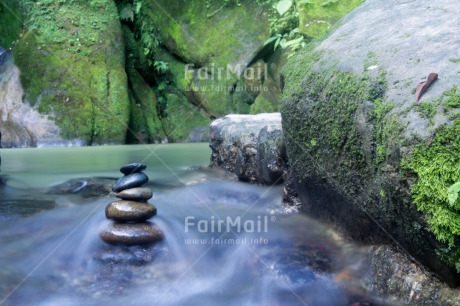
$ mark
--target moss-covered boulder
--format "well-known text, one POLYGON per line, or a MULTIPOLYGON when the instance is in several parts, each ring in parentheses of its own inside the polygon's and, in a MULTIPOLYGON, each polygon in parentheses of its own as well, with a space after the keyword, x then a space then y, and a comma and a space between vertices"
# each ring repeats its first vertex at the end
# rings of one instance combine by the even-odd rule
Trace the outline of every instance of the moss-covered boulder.
POLYGON ((460 42, 455 36, 460 30, 459 24, 454 22, 460 3, 452 0, 407 2, 368 0, 344 19, 342 24, 323 42, 292 58, 285 71, 284 103, 282 107, 283 127, 289 161, 305 210, 349 230, 350 236, 372 242, 391 242, 436 272, 452 285, 459 284, 460 260, 460 203, 453 190, 449 193, 448 188, 460 180, 460 91, 458 87, 460 78, 460 42), (414 94, 416 88, 431 72, 440 75, 417 102, 414 94))
POLYGON ((128 69, 129 81, 130 105, 130 112, 129 129, 127 137, 127 143, 157 143, 162 141, 166 138, 163 129, 157 110, 158 110, 158 101, 154 92, 135 69, 128 69))
POLYGON ((161 119, 165 134, 168 138, 168 141, 175 142, 183 142, 189 139, 195 128, 208 127, 211 121, 207 114, 197 107, 189 103, 188 99, 180 92, 173 88, 165 89, 164 100, 165 98, 163 116, 161 119))
POLYGON ((24 23, 28 30, 14 48, 14 59, 21 72, 21 80, 25 93, 24 99, 44 114, 48 114, 61 129, 60 136, 66 139, 79 139, 88 144, 115 143, 124 143, 129 119, 129 105, 127 77, 125 71, 123 38, 117 10, 114 2, 110 0, 78 1, 25 1, 21 1, 24 11, 24 23))
POLYGON ((223 1, 219 0, 207 1, 147 1, 140 10, 149 16, 167 50, 183 63, 183 68, 187 65, 187 70, 183 69, 174 72, 178 80, 175 85, 183 92, 189 91, 188 95, 193 94, 194 103, 208 113, 216 117, 235 111, 235 107, 232 101, 233 88, 245 69, 254 59, 263 46, 265 41, 270 37, 269 15, 270 5, 260 4, 254 1, 223 1))
POLYGON ((364 2, 366 0, 350 0, 346 1, 334 0, 295 0, 299 14, 299 31, 312 38, 318 38, 328 31, 338 20, 364 2))

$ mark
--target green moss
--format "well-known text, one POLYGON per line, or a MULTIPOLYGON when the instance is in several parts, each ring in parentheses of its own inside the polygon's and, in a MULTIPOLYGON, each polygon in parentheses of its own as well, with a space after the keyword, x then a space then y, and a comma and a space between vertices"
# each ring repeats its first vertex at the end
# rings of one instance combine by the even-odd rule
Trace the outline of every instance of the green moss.
POLYGON ((313 0, 303 1, 297 0, 296 2, 298 7, 299 17, 300 31, 310 37, 317 38, 330 29, 333 24, 342 17, 364 2, 363 0, 340 1, 334 0, 313 0))
POLYGON ((9 48, 13 47, 14 43, 20 38, 22 25, 22 14, 19 8, 19 0, 4 0, 0 2, 0 46, 4 48, 9 48))
POLYGON ((161 119, 166 134, 169 140, 173 142, 184 141, 188 138, 192 129, 196 127, 201 127, 208 126, 212 121, 200 110, 189 103, 185 96, 184 96, 179 93, 165 93, 166 102, 166 110, 167 116, 161 119))
MULTIPOLYGON (((321 164, 307 158, 294 162, 301 165, 302 173, 318 173, 336 187, 345 186, 346 194, 352 197, 360 192, 363 185, 355 183, 360 181, 364 182, 380 170, 379 165, 385 161, 394 144, 400 137, 394 137, 400 130, 396 119, 389 114, 393 107, 392 103, 383 101, 386 88, 385 73, 382 68, 373 78, 368 74, 364 66, 361 77, 352 73, 337 70, 333 66, 319 73, 312 67, 322 55, 317 53, 305 51, 294 60, 290 61, 286 69, 286 80, 285 97, 291 100, 295 97, 307 97, 308 103, 297 107, 307 107, 298 109, 292 105, 283 109, 283 123, 287 121, 287 126, 295 126, 294 130, 287 130, 294 143, 306 143, 302 149, 303 153, 298 155, 313 158, 321 158, 321 164), (356 122, 357 116, 362 116, 368 121, 372 122, 373 130, 363 131, 356 122), (373 144, 371 151, 366 153, 363 147, 369 147, 369 142, 373 144), (301 125, 290 122, 302 122, 301 125), (393 138, 392 142, 387 140, 393 138)), ((379 194, 380 187, 376 187, 376 194, 379 194)), ((299 98, 294 98, 295 101, 303 101, 299 98)))
POLYGON ((432 121, 436 113, 436 105, 431 102, 425 101, 418 104, 417 103, 417 108, 420 113, 421 113, 423 117, 428 119, 431 121, 432 121))
POLYGON ((256 99, 254 103, 254 104, 251 105, 250 110, 250 114, 269 113, 274 112, 274 109, 271 103, 268 101, 260 94, 256 99))
MULTIPOLYGON (((456 119, 452 124, 442 126, 435 131, 434 136, 431 143, 425 143, 421 144, 415 148, 411 156, 406 160, 403 163, 405 169, 415 174, 417 178, 411 189, 411 193, 414 201, 419 211, 423 213, 431 229, 438 240, 448 244, 450 249, 441 255, 453 266, 460 272, 460 212, 456 209, 458 202, 453 207, 449 204, 447 196, 447 189, 453 184, 460 181, 460 120, 456 119)), ((460 98, 460 93, 456 87, 454 87, 444 94, 443 105, 455 105, 460 98)))
POLYGON ((154 93, 152 90, 135 69, 129 69, 130 88, 131 96, 130 112, 129 131, 127 137, 127 143, 149 143, 158 142, 164 139, 165 135, 157 111, 158 102, 154 93))
POLYGON ((43 1, 37 2, 24 0, 25 23, 29 30, 14 48, 14 61, 21 71, 21 82, 25 90, 25 98, 41 112, 50 114, 61 129, 61 137, 68 139, 78 138, 90 143, 124 143, 129 115, 129 105, 126 74, 124 70, 124 49, 121 40, 121 31, 116 8, 113 2, 108 0, 80 1, 43 1))

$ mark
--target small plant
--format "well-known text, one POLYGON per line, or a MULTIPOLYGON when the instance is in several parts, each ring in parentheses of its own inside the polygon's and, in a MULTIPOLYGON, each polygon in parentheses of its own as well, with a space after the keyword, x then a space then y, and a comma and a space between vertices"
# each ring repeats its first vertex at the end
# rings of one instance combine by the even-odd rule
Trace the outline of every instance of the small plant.
POLYGON ((449 204, 455 208, 460 209, 460 205, 455 205, 457 201, 459 195, 460 189, 460 182, 457 182, 448 188, 447 191, 449 204))
POLYGON ((169 64, 167 62, 161 61, 155 61, 154 63, 154 67, 157 73, 161 75, 164 74, 166 74, 169 70, 169 64))
POLYGON ((273 4, 273 12, 274 16, 271 20, 271 29, 272 33, 276 33, 266 41, 264 45, 270 44, 274 42, 274 51, 279 47, 285 49, 290 47, 291 53, 288 57, 291 57, 297 50, 306 46, 305 38, 302 33, 300 33, 298 26, 298 13, 292 0, 282 0, 273 4))

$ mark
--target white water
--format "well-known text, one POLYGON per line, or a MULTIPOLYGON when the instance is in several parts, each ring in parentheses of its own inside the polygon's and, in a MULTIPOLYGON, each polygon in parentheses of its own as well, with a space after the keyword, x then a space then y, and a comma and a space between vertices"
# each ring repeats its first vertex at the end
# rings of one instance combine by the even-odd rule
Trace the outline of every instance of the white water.
POLYGON ((34 201, 46 199, 54 203, 53 207, 44 208, 27 217, 18 217, 13 207, 1 213, 15 217, 1 221, 0 234, 0 305, 260 305, 350 305, 366 297, 355 297, 350 294, 354 289, 336 280, 336 275, 348 270, 358 273, 365 269, 363 249, 343 241, 329 228, 302 215, 287 215, 282 213, 282 187, 269 188, 230 181, 220 172, 191 166, 204 166, 208 163, 209 149, 206 144, 125 147, 1 150, 5 172, 15 187, 0 187, 0 199, 16 200, 16 205, 34 205, 34 201), (68 195, 54 196, 45 194, 46 186, 72 178, 101 175, 116 177, 121 175, 117 170, 121 164, 135 161, 148 164, 147 174, 155 195, 149 202, 157 207, 158 215, 151 220, 165 232, 165 240, 155 246, 123 248, 106 245, 98 236, 98 228, 106 222, 103 207, 114 199, 108 197, 90 200, 68 195), (229 232, 203 232, 197 227, 184 228, 186 217, 193 217, 195 221, 204 220, 208 225, 214 220, 239 217, 243 220, 263 220, 267 217, 267 230, 238 232, 236 228, 229 232), (143 258, 145 264, 116 263, 106 258, 126 258, 130 254, 137 254, 137 258, 143 258), (104 156, 106 163, 98 163, 104 156))

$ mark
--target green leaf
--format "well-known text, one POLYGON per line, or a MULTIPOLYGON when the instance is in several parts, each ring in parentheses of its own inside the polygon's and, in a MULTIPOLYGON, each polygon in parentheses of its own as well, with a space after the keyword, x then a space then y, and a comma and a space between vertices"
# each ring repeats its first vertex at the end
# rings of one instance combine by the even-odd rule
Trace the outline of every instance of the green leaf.
POLYGON ((274 46, 274 50, 276 50, 276 49, 280 43, 281 39, 281 35, 280 37, 276 37, 278 38, 274 46))
POLYGON ((276 9, 281 16, 283 15, 291 8, 292 4, 292 0, 282 0, 276 4, 276 9))
POLYGON ((274 41, 278 38, 278 36, 274 36, 265 41, 264 46, 269 44, 274 41))
POLYGON ((299 37, 299 38, 292 40, 289 41, 284 44, 284 48, 286 48, 290 46, 297 45, 299 45, 304 39, 303 37, 299 37))
POLYGON ((142 2, 137 2, 136 4, 136 8, 135 11, 137 15, 139 13, 142 6, 142 2))
POLYGON ((286 46, 287 41, 284 37, 280 42, 279 44, 283 49, 287 47, 286 46))
POLYGON ((460 189, 460 182, 457 182, 448 188, 448 200, 451 206, 453 206, 457 200, 459 195, 460 189))
POLYGON ((130 5, 125 7, 120 11, 120 19, 123 20, 129 20, 133 21, 134 19, 134 13, 131 6, 130 5))

